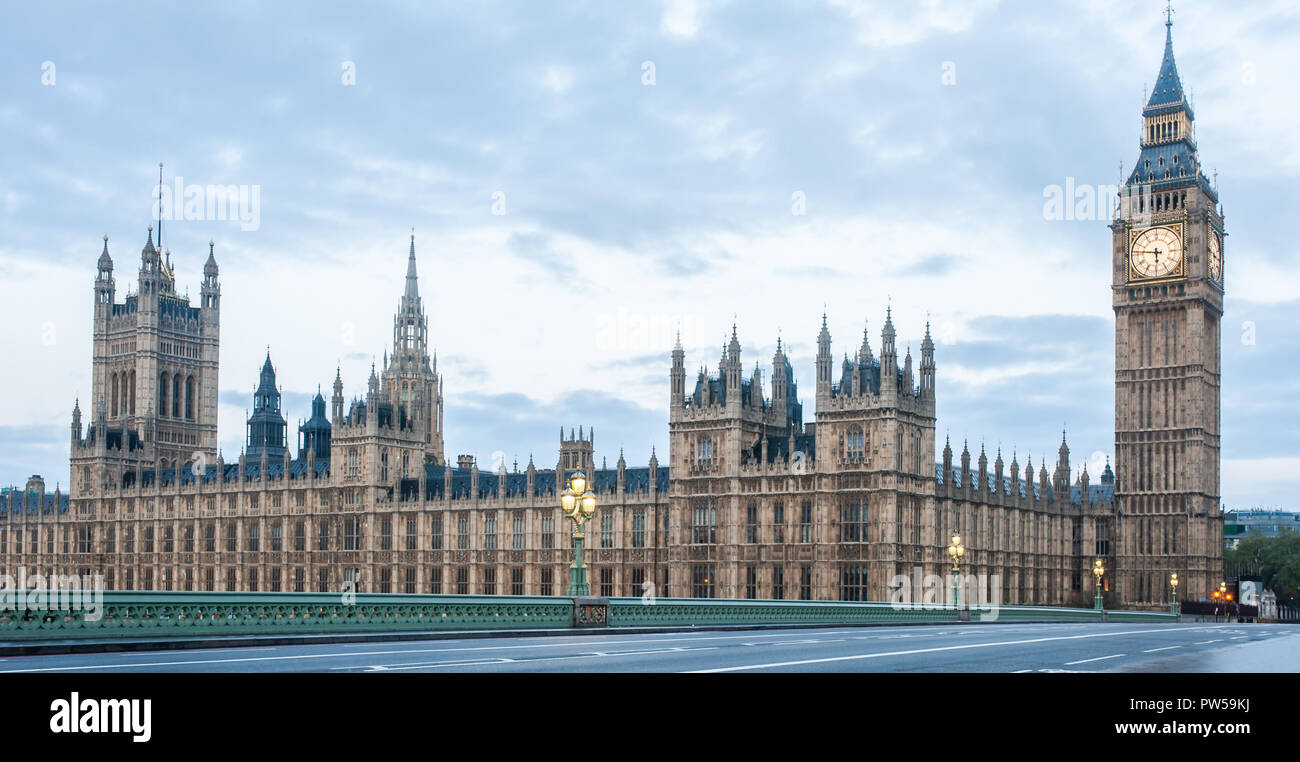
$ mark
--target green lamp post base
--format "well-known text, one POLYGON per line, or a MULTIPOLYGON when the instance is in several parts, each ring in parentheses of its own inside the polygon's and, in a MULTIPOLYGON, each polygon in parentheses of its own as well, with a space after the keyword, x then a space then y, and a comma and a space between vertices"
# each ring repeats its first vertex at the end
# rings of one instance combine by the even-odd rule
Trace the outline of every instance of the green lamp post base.
POLYGON ((574 534, 575 548, 575 559, 570 568, 570 581, 567 594, 571 597, 585 596, 589 595, 589 588, 586 577, 586 566, 582 559, 583 534, 574 534))

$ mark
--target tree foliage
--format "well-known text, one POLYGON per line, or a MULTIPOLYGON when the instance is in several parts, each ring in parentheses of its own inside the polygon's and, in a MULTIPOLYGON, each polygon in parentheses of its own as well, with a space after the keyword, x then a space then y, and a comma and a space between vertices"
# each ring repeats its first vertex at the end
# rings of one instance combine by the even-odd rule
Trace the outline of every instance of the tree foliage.
POLYGON ((1248 536, 1239 541, 1237 548, 1225 549, 1223 558, 1225 578, 1259 577, 1264 588, 1273 590, 1277 595, 1279 604, 1294 605, 1296 596, 1300 596, 1300 533, 1283 530, 1277 537, 1267 537, 1260 535, 1248 536))

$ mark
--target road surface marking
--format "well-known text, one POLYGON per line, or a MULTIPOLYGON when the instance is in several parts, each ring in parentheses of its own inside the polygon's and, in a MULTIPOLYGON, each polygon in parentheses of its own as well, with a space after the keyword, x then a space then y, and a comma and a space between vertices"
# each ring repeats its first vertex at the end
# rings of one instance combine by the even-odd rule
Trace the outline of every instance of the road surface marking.
POLYGON ((405 664, 381 665, 355 665, 332 667, 331 670, 361 670, 369 672, 379 672, 441 668, 450 667, 488 666, 510 663, 529 664, 539 662, 565 660, 599 658, 614 656, 639 655, 691 651, 715 650, 719 647, 702 647, 700 648, 680 648, 608 653, 602 652, 592 652, 524 659, 507 659, 456 660, 440 662, 424 662, 405 664))
MULTIPOLYGON (((575 638, 566 638, 559 642, 497 646, 479 646, 454 648, 394 649, 374 651, 356 651, 315 654, 298 654, 226 659, 192 659, 152 662, 148 661, 6 670, 0 670, 0 674, 11 672, 47 672, 137 668, 287 660, 297 660, 405 654, 557 648, 578 645, 643 645, 651 643, 680 643, 688 641, 709 641, 789 637, 790 632, 776 632, 768 634, 753 633, 719 636, 695 636, 684 638, 650 638, 627 640, 599 640, 600 636, 582 636, 575 638)), ((280 648, 312 647, 311 644, 294 644, 280 648)), ((49 658, 39 656, 30 658, 49 658)))
POLYGON ((1173 645, 1164 647, 1145 650, 1144 649, 1143 653, 1152 653, 1167 650, 1176 649, 1182 647, 1178 645, 1173 645))
MULTIPOLYGON (((1069 636, 1059 636, 1008 641, 968 644, 888 652, 881 652, 763 664, 759 664, 686 671, 690 673, 718 673, 771 668, 878 658, 980 648, 1093 638, 1127 636, 1142 634, 1167 633, 1169 629, 1157 630, 1129 630, 1118 632, 1095 633, 1069 636)), ((1182 632, 1212 629, 1212 627, 1198 627, 1175 630, 1182 632)))
MULTIPOLYGON (((274 661, 289 661, 386 655, 453 652, 492 651, 566 647, 581 644, 604 646, 621 644, 640 645, 659 642, 674 643, 697 641, 755 640, 790 636, 789 631, 764 634, 751 632, 743 634, 707 636, 681 632, 682 637, 600 641, 601 637, 627 637, 612 633, 606 636, 588 636, 548 638, 548 642, 501 646, 407 648, 367 651, 350 650, 313 654, 291 654, 219 659, 191 659, 163 661, 141 661, 49 667, 36 667, 0 670, 0 674, 20 672, 85 672, 103 670, 190 666, 208 664, 229 664, 274 661)), ((1213 625, 1202 627, 1180 627, 1176 629, 1148 630, 1125 630, 1114 632, 1044 638, 1010 642, 1005 644, 1029 643, 1047 640, 1128 635, 1164 632, 1186 632, 1218 629, 1213 625)), ((1000 645, 1005 643, 977 643, 898 653, 919 653, 1000 645)), ((320 647, 325 644, 295 644, 277 647, 283 649, 320 647)), ((849 657, 834 657, 837 659, 874 658, 874 654, 849 657)), ((982 634, 973 629, 959 630, 954 634, 982 634)), ((854 631, 828 631, 820 634, 847 634, 854 631)), ((32 656, 23 659, 48 659, 50 656, 32 656)), ((1042 625, 1043 630, 1062 624, 1042 625)), ((459 643, 467 640, 450 640, 443 643, 459 643)), ((738 667, 729 669, 753 669, 758 667, 738 667)), ((359 644, 338 644, 347 647, 359 644)), ((519 638, 529 637, 525 632, 519 638)))
POLYGON ((1069 666, 1110 659, 1123 657, 1127 654, 1116 654, 1112 655, 1074 661, 1065 663, 1065 666, 1069 666))

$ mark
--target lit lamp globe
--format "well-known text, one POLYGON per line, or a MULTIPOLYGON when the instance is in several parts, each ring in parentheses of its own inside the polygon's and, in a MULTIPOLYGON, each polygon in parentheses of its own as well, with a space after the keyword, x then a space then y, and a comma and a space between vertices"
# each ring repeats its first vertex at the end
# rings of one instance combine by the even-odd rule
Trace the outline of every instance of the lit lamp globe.
POLYGON ((585 474, 581 471, 576 471, 570 478, 569 486, 575 495, 584 495, 587 491, 587 480, 585 474))
POLYGON ((566 488, 561 495, 562 510, 566 516, 570 517, 574 516, 577 505, 577 498, 574 492, 571 488, 566 488))
POLYGON ((581 499, 583 513, 588 517, 594 514, 596 507, 596 497, 593 492, 587 491, 581 499))

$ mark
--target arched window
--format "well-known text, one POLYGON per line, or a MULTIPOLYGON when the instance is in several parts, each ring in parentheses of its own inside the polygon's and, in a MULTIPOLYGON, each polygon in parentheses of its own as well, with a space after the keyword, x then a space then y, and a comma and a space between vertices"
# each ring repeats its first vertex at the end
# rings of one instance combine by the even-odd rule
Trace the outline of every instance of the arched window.
POLYGON ((159 375, 158 394, 158 414, 161 416, 166 416, 168 412, 168 401, 169 379, 168 374, 164 372, 159 375))
POLYGON ((708 466, 712 464, 713 458, 713 443, 710 437, 702 436, 698 440, 696 455, 697 465, 702 466, 708 466))
POLYGON ((171 403, 172 417, 181 418, 181 382, 179 374, 172 376, 172 396, 171 403))
POLYGON ((111 375, 111 398, 110 415, 115 418, 118 415, 119 407, 119 377, 116 372, 111 375))
POLYGON ((129 415, 135 415, 136 411, 136 374, 135 370, 131 370, 128 375, 126 396, 128 397, 128 403, 127 407, 129 415))
POLYGON ((846 450, 846 455, 849 460, 861 460, 864 456, 864 435, 861 426, 854 425, 849 430, 847 435, 846 450))
POLYGON ((194 420, 194 400, 195 384, 193 376, 191 375, 186 378, 185 393, 185 418, 188 420, 194 420))

